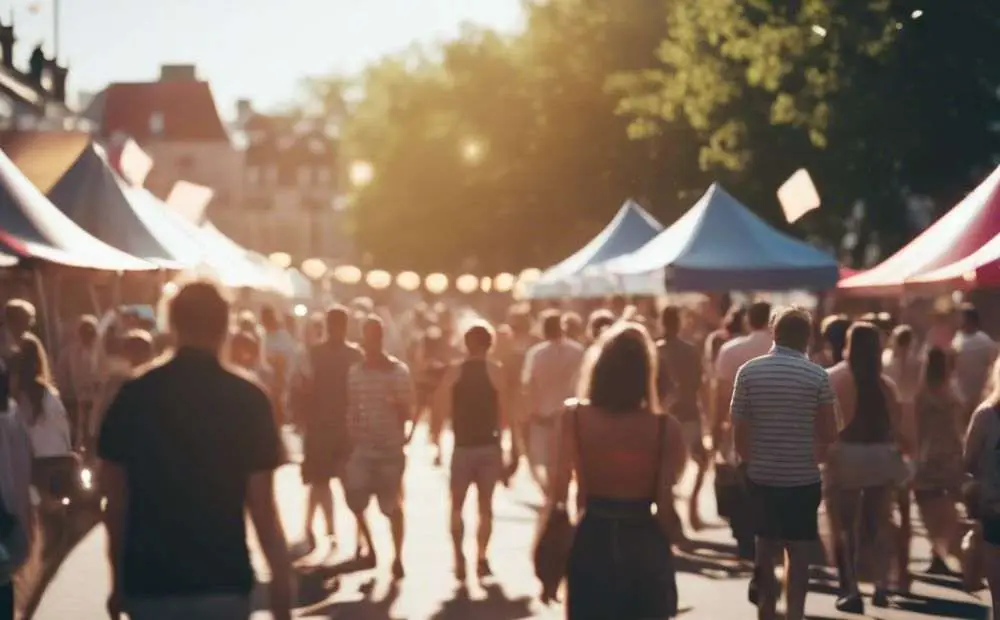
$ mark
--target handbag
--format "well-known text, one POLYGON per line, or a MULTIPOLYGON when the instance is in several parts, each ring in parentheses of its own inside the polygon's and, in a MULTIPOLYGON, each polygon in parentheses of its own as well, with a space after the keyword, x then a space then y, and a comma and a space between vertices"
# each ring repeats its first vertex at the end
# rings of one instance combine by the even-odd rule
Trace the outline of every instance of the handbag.
MULTIPOLYGON (((533 557, 535 569, 535 574, 542 586, 541 601, 545 604, 557 600, 558 589, 565 575, 576 529, 575 525, 571 523, 567 509, 567 504, 565 500, 553 504, 543 519, 542 524, 535 546, 533 557)), ((579 403, 574 403, 565 410, 563 415, 571 415, 577 449, 579 455, 579 432, 577 418, 579 403)), ((557 467, 561 466, 563 455, 561 436, 556 462, 557 467)))

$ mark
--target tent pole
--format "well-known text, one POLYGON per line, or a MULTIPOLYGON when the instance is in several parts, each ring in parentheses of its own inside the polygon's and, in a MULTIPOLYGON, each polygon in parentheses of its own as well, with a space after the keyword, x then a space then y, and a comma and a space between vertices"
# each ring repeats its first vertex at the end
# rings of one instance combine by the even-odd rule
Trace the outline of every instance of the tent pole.
POLYGON ((55 351, 55 346, 52 337, 52 332, 50 324, 50 313, 45 293, 44 278, 42 272, 42 266, 36 266, 34 270, 34 278, 36 294, 42 315, 41 327, 46 346, 49 351, 55 351))

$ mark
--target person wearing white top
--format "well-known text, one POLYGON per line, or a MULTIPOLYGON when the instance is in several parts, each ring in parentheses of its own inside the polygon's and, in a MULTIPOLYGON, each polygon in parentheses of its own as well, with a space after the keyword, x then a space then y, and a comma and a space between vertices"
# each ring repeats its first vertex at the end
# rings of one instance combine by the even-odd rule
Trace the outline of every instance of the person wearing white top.
POLYGON ((970 304, 964 304, 960 310, 962 321, 961 330, 955 336, 952 343, 955 357, 954 373, 966 403, 966 410, 963 423, 967 423, 972 412, 983 399, 987 386, 989 371, 997 357, 998 349, 997 343, 981 329, 980 317, 977 309, 970 304))
POLYGON ((26 425, 31 442, 33 455, 35 459, 70 455, 72 451, 70 428, 67 412, 50 380, 48 360, 41 342, 33 336, 27 335, 21 341, 19 353, 17 357, 12 386, 19 414, 26 425))

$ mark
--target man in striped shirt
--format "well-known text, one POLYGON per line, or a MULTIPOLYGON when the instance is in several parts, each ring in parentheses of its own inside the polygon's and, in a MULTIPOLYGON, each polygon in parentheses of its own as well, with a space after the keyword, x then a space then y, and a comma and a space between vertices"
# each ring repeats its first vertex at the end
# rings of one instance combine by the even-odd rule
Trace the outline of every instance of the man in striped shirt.
POLYGON ((781 551, 787 552, 787 620, 803 619, 808 580, 809 549, 818 539, 818 509, 822 494, 819 464, 825 459, 827 450, 836 440, 838 431, 835 410, 835 398, 826 371, 805 357, 813 327, 808 313, 792 308, 776 316, 773 326, 775 344, 771 351, 744 364, 737 373, 731 405, 737 453, 748 466, 749 485, 757 538, 755 578, 758 590, 758 619, 765 620, 775 619, 777 584, 774 573, 774 558, 781 551))

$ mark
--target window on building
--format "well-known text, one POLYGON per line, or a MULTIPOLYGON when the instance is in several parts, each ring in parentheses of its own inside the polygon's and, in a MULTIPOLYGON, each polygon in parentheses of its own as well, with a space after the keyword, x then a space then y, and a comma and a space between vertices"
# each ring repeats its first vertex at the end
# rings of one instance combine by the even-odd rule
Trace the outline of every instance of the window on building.
POLYGON ((300 166, 298 170, 298 183, 300 187, 305 188, 311 185, 313 176, 311 167, 305 166, 300 166))
POLYGON ((260 169, 255 166, 248 166, 246 169, 246 181, 249 185, 254 186, 258 185, 260 182, 260 169))
POLYGON ((149 123, 149 129, 151 134, 155 136, 160 136, 164 133, 165 127, 165 120, 163 112, 155 112, 150 116, 149 123))

